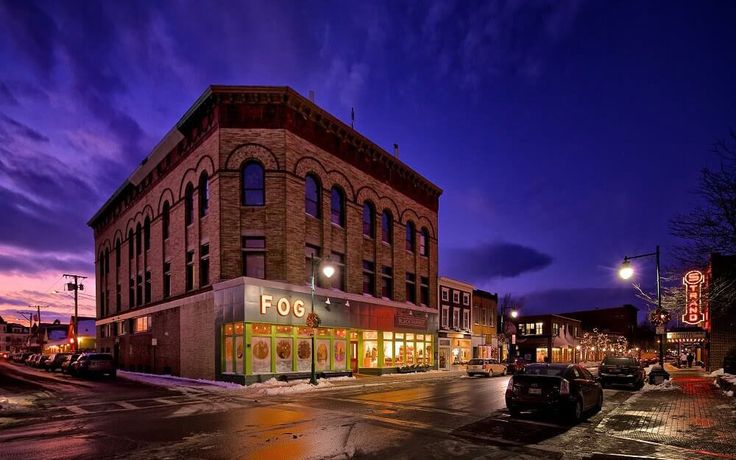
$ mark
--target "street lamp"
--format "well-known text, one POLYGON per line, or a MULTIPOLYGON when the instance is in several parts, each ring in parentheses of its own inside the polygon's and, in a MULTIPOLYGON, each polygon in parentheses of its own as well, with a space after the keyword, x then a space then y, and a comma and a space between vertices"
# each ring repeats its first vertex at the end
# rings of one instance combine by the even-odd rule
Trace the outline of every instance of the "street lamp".
MULTIPOLYGON (((312 338, 311 342, 312 352, 311 369, 310 384, 315 385, 317 384, 316 373, 316 332, 319 325, 319 317, 314 313, 315 295, 315 269, 316 261, 313 253, 310 257, 311 267, 311 280, 310 284, 311 298, 311 311, 308 320, 308 326, 312 327, 312 338)), ((322 274, 328 278, 331 278, 335 272, 335 267, 327 259, 322 264, 322 274)))
MULTIPOLYGON (((506 333, 504 326, 504 319, 506 315, 507 310, 511 308, 510 316, 515 320, 518 316, 518 311, 509 306, 502 307, 502 312, 500 320, 501 333, 504 337, 504 342, 506 333)), ((499 349, 499 362, 501 361, 502 355, 503 344, 500 344, 499 349)), ((508 351, 509 351, 507 358, 507 362, 510 362, 511 354, 510 355, 511 348, 511 344, 509 343, 508 351)))
MULTIPOLYGON (((654 256, 656 260, 656 279, 657 301, 657 308, 653 315, 650 315, 650 320, 657 328, 661 327, 660 331, 659 350, 659 365, 661 369, 661 375, 665 378, 670 378, 664 369, 664 327, 669 318, 669 313, 662 309, 661 292, 660 263, 660 248, 657 244, 655 252, 651 253, 642 254, 634 256, 625 256, 623 261, 619 270, 619 276, 623 279, 628 279, 632 277, 634 273, 630 260, 638 258, 649 257, 654 256)), ((660 374, 654 370, 650 374, 656 373, 660 374)))

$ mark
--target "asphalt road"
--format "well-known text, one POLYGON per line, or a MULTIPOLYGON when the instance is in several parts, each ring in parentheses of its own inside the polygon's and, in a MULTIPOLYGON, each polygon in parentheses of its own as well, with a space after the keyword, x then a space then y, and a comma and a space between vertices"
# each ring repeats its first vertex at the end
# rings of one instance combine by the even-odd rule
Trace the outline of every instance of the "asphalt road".
POLYGON ((124 380, 82 380, 0 362, 0 397, 34 397, 40 409, 24 413, 0 413, 0 458, 22 459, 115 458, 321 459, 370 458, 383 459, 510 458, 584 458, 593 451, 607 448, 602 442, 592 441, 595 426, 604 414, 631 394, 624 390, 605 390, 604 410, 575 426, 562 423, 555 417, 530 415, 513 420, 505 410, 504 393, 509 377, 471 378, 433 373, 425 375, 361 379, 345 382, 323 391, 255 399, 231 392, 198 388, 178 389, 154 387, 124 380))

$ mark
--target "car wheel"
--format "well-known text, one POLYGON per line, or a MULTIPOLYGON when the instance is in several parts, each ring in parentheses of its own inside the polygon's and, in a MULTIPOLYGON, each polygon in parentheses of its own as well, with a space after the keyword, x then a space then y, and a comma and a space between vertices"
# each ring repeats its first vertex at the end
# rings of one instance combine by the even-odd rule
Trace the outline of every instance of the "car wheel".
POLYGON ((570 420, 575 423, 579 422, 582 418, 584 409, 582 395, 577 395, 574 406, 571 408, 569 416, 570 420))
POLYGON ((489 378, 494 376, 493 372, 492 370, 488 370, 490 371, 488 372, 487 377, 489 377, 489 378))
POLYGON ((603 400, 603 394, 602 389, 600 392, 599 390, 597 402, 595 406, 594 412, 597 413, 601 411, 602 410, 603 400))
POLYGON ((518 417, 520 414, 520 410, 517 408, 513 406, 509 406, 508 408, 509 412, 512 417, 518 417))

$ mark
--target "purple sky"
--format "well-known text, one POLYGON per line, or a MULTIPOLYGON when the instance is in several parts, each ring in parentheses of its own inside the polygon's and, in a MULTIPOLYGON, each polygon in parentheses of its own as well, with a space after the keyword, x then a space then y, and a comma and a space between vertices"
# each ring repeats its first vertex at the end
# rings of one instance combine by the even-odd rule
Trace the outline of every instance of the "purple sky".
MULTIPOLYGON (((10 318, 30 304, 50 305, 41 312, 46 319, 71 315, 69 296, 50 292, 63 287, 62 272, 93 273, 92 231, 84 224, 209 84, 288 85, 305 95, 314 89, 318 104, 346 122, 355 106, 356 129, 390 151, 392 143, 400 143, 401 159, 444 189, 440 207, 440 272, 494 292, 526 296, 526 311, 559 311, 634 302, 631 286, 616 280, 615 270, 623 256, 653 251, 656 244, 663 246, 663 265, 673 264, 668 219, 694 206, 698 170, 714 161, 709 145, 736 127, 736 3, 732 2, 412 2, 321 2, 171 2, 62 2, 0 1, 0 216, 0 315, 10 318)), ((644 260, 641 281, 653 285, 654 268, 644 260)), ((93 302, 84 296, 85 313, 92 313, 93 302)))

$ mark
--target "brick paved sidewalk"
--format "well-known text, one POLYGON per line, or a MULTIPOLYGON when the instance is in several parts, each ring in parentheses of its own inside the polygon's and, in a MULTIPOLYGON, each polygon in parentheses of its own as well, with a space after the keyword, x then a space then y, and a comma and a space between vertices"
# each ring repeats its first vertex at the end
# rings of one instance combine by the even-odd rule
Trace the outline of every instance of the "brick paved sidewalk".
POLYGON ((693 451, 693 458, 703 456, 736 458, 736 403, 713 384, 713 379, 694 369, 681 370, 667 368, 672 376, 672 388, 663 389, 649 385, 609 413, 597 427, 595 431, 622 438, 651 442, 683 448, 693 451))

